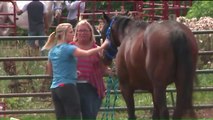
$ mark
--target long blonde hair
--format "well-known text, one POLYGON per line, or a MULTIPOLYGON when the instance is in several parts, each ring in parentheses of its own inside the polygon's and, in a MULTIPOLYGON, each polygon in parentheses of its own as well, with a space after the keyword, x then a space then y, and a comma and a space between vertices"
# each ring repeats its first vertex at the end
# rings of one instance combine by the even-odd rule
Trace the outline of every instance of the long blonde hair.
POLYGON ((52 48, 52 47, 56 45, 57 41, 54 41, 57 39, 58 41, 62 40, 64 41, 66 40, 66 36, 67 32, 66 34, 68 28, 69 28, 73 29, 71 24, 69 23, 62 23, 60 24, 56 27, 56 28, 55 32, 52 32, 49 36, 47 41, 44 46, 43 46, 41 50, 48 50, 52 48))
POLYGON ((77 31, 80 25, 85 24, 87 25, 91 32, 91 40, 92 42, 96 42, 94 34, 94 30, 91 24, 85 19, 82 20, 77 23, 77 24, 75 28, 75 32, 73 41, 76 41, 74 42, 78 41, 77 36, 77 31))

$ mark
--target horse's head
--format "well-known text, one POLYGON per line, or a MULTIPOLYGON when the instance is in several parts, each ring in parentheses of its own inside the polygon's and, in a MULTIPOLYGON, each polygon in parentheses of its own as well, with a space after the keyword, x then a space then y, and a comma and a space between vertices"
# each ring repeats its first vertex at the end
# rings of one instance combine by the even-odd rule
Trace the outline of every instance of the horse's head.
POLYGON ((115 16, 111 18, 103 12, 103 17, 105 21, 105 24, 101 32, 101 34, 104 41, 107 37, 107 41, 108 40, 110 41, 110 45, 104 50, 104 58, 108 60, 110 60, 114 59, 117 53, 117 47, 119 47, 124 36, 125 32, 126 25, 124 24, 128 24, 131 20, 129 17, 123 16, 115 16))
POLYGON ((114 16, 111 18, 103 12, 103 17, 105 21, 105 25, 104 25, 102 30, 101 33, 103 40, 107 39, 106 38, 110 40, 110 42, 116 46, 116 47, 120 46, 121 42, 123 39, 127 31, 126 31, 129 23, 133 21, 128 15, 128 10, 125 14, 114 16))

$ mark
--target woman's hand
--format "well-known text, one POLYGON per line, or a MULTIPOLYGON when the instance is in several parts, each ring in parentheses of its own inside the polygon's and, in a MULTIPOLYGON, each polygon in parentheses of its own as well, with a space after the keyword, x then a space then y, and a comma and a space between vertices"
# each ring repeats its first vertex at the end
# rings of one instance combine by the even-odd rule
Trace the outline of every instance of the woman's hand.
POLYGON ((107 38, 101 46, 101 48, 106 48, 109 44, 109 40, 107 38))

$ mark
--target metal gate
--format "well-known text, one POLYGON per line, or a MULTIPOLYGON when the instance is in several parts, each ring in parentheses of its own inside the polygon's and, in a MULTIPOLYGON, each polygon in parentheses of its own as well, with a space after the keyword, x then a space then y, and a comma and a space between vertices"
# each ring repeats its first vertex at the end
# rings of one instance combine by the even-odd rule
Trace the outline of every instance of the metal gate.
MULTIPOLYGON (((4 114, 23 114, 42 113, 53 113, 54 111, 54 109, 38 109, 18 110, 6 110, 8 109, 0 111, 0 115, 4 114)), ((10 93, 0 94, 0 98, 23 97, 42 97, 46 96, 50 97, 50 92, 40 92, 38 93, 10 93)), ((8 80, 12 79, 15 80, 28 79, 26 78, 35 79, 50 78, 50 76, 43 74, 39 75, 24 75, 4 76, 0 76, 0 80, 8 80)), ((0 57, 0 62, 12 60, 15 61, 46 61, 47 59, 47 57, 0 57)), ((43 38, 47 38, 47 36, 39 36, 41 37, 35 36, 30 37, 28 36, 0 36, 0 41, 4 42, 4 40, 15 40, 19 39, 26 40, 30 38, 32 39, 43 38)), ((202 86, 204 87, 198 87, 193 90, 197 92, 208 91, 213 91, 213 87, 208 87, 202 86)), ((101 111, 113 110, 114 109, 116 111, 122 111, 126 110, 126 107, 119 107, 111 108, 101 107, 101 111)), ((175 102, 173 98, 173 94, 175 93, 175 89, 167 89, 167 93, 169 93, 170 94, 172 99, 173 99, 173 102, 171 106, 168 106, 169 109, 173 109, 175 104, 175 102)), ((213 108, 213 104, 204 104, 202 105, 194 105, 194 108, 198 109, 207 108, 213 108)), ((213 69, 207 69, 203 70, 196 70, 197 74, 211 74, 213 73, 213 69)), ((153 108, 153 106, 136 106, 136 110, 149 110, 153 108)), ((195 31, 192 33, 197 34, 213 34, 213 31, 211 30, 207 31, 195 31)), ((213 55, 213 51, 199 51, 199 55, 213 55)), ((135 93, 147 93, 147 91, 138 91, 135 93)), ((111 92, 112 95, 115 91, 113 91, 112 91, 111 92)), ((116 91, 117 92, 119 93, 121 91, 116 91)))
MULTIPOLYGON (((7 28, 12 28, 13 30, 13 35, 16 35, 16 28, 17 30, 16 21, 16 8, 14 2, 13 2, 10 0, 1 0, 1 4, 5 4, 6 2, 10 2, 13 6, 13 13, 1 12, 0 13, 0 17, 4 17, 13 16, 13 20, 14 22, 10 24, 5 24, 7 23, 0 24, 0 29, 7 28)), ((5 19, 10 19, 8 18, 7 18, 5 19)))

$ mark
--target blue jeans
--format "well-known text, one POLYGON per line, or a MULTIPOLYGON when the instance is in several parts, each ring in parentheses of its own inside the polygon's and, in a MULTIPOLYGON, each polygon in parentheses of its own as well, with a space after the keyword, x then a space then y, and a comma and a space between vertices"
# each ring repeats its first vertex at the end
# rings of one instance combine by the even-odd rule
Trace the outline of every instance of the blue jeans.
POLYGON ((81 106, 82 116, 83 120, 95 120, 97 116, 99 110, 101 106, 102 100, 98 95, 97 92, 96 88, 94 88, 91 84, 87 83, 78 83, 77 86, 80 97, 80 102, 81 106))

